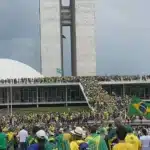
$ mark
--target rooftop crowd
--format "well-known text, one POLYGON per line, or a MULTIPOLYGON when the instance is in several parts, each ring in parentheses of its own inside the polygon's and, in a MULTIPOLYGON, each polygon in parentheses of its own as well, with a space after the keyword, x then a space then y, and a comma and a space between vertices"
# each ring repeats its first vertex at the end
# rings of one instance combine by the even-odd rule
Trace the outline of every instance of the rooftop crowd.
POLYGON ((103 76, 76 76, 78 77, 73 76, 57 77, 52 77, 36 78, 28 78, 12 79, 0 79, 0 83, 3 84, 7 84, 14 83, 12 84, 25 83, 23 84, 32 83, 47 83, 64 82, 64 83, 71 82, 81 82, 83 80, 87 80, 89 79, 93 81, 95 80, 99 82, 106 81, 128 81, 139 80, 143 80, 145 81, 150 79, 150 75, 142 75, 144 76, 136 75, 112 75, 108 76, 110 75, 107 75, 103 76))

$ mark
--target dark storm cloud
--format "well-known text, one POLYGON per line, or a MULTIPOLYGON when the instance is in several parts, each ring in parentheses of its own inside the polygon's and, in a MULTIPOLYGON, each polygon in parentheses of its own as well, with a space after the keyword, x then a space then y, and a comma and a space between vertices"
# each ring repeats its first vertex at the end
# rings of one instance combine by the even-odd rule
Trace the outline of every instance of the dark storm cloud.
POLYGON ((40 49, 39 18, 39 1, 37 0, 8 0, 1 0, 0 11, 0 17, 1 21, 0 26, 0 57, 3 58, 7 58, 17 60, 29 65, 34 68, 40 71, 40 49))

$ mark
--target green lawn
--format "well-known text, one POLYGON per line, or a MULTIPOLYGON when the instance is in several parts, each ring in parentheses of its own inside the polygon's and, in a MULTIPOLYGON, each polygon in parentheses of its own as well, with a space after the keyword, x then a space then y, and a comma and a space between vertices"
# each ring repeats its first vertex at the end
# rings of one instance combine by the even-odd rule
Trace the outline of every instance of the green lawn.
POLYGON ((67 107, 46 107, 32 108, 15 108, 14 107, 13 112, 22 113, 31 113, 32 112, 37 113, 44 112, 42 113, 53 112, 70 112, 68 111, 72 112, 76 111, 87 110, 88 112, 89 108, 86 106, 79 106, 81 107, 77 106, 79 107, 75 106, 71 106, 67 107))

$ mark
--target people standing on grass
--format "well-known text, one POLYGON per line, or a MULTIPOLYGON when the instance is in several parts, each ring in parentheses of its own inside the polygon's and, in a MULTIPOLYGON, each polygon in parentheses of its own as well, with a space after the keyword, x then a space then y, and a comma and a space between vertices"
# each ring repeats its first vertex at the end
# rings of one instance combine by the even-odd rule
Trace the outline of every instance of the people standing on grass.
POLYGON ((27 150, 54 150, 52 146, 52 144, 51 146, 49 142, 48 141, 48 137, 45 131, 44 130, 40 130, 36 133, 36 137, 37 143, 32 144, 29 146, 27 150))
POLYGON ((27 145, 26 140, 28 136, 28 133, 26 129, 25 130, 25 126, 23 126, 21 130, 19 132, 17 136, 19 141, 19 146, 21 150, 27 150, 27 145))
POLYGON ((7 150, 7 135, 3 132, 1 126, 0 128, 0 150, 7 150))
POLYGON ((117 128, 116 133, 117 137, 119 140, 119 142, 113 146, 113 150, 135 150, 135 147, 131 144, 127 142, 125 142, 125 138, 127 134, 126 128, 122 126, 121 126, 117 128))
POLYGON ((134 134, 133 131, 132 127, 128 125, 127 127, 126 125, 127 134, 125 138, 125 142, 132 144, 134 148, 134 150, 141 150, 141 142, 137 136, 137 135, 134 134))
MULTIPOLYGON (((142 136, 140 136, 140 141, 138 138, 133 132, 131 126, 124 125, 122 118, 116 118, 113 123, 109 124, 107 128, 107 123, 101 124, 103 123, 99 123, 87 122, 83 122, 77 119, 78 121, 72 117, 70 120, 67 113, 64 120, 62 121, 59 113, 55 115, 44 114, 30 115, 25 117, 25 119, 19 116, 17 120, 21 122, 19 126, 14 123, 13 127, 5 117, 5 121, 1 122, 3 129, 0 130, 0 150, 11 150, 10 145, 12 148, 14 143, 14 150, 37 150, 44 145, 49 150, 53 149, 62 150, 82 150, 79 148, 84 148, 90 150, 110 150, 114 149, 114 150, 122 148, 121 150, 127 150, 124 148, 129 148, 134 147, 134 150, 145 150, 149 149, 150 137, 145 129, 142 129, 142 136), (57 121, 54 119, 57 118, 57 121), (23 128, 20 127, 23 125, 23 128), (19 144, 19 149, 17 149, 18 147, 19 144), (1 132, 4 131, 5 133, 1 132), (141 144, 139 144, 142 143, 142 147, 141 144)), ((140 130, 140 128, 133 128, 136 132, 140 130)), ((77 116, 75 114, 71 113, 71 116, 77 116)), ((81 116, 78 118, 82 118, 81 116)))
POLYGON ((148 133, 146 129, 144 127, 142 130, 142 136, 140 136, 140 139, 142 143, 142 150, 150 150, 150 135, 148 135, 148 133))

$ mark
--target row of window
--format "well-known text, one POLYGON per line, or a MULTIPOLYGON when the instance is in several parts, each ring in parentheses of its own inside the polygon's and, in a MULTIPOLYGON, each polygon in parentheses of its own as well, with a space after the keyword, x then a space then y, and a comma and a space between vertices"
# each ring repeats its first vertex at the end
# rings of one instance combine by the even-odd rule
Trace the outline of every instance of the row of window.
POLYGON ((125 93, 125 95, 134 96, 140 97, 144 99, 150 99, 150 85, 144 84, 146 85, 104 85, 103 88, 110 94, 114 93, 119 96, 123 96, 125 93))
MULTIPOLYGON (((43 87, 35 88, 37 87, 25 88, 14 88, 12 91, 12 96, 13 102, 36 102, 38 96, 38 101, 41 102, 48 101, 46 102, 59 101, 77 101, 84 100, 84 97, 82 92, 79 86, 71 86, 69 87, 43 87)), ((11 91, 7 92, 7 89, 0 89, 0 102, 7 102, 9 98, 10 101, 10 92, 11 91)))

